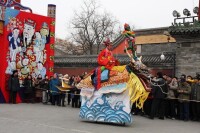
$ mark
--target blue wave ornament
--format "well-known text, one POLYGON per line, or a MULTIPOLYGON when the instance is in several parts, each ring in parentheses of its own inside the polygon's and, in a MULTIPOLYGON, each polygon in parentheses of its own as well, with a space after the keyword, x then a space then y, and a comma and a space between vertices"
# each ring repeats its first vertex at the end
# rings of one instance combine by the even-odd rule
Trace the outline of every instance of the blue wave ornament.
MULTIPOLYGON (((102 122, 106 122, 120 124, 131 124, 132 122, 132 117, 130 113, 123 110, 123 106, 124 108, 125 106, 123 103, 123 101, 119 101, 114 104, 116 105, 110 105, 113 103, 109 103, 107 99, 106 100, 107 94, 105 94, 103 95, 95 98, 94 102, 90 105, 86 104, 91 102, 90 99, 85 100, 81 101, 83 102, 81 107, 80 110, 80 118, 84 120, 102 122), (101 103, 98 102, 98 100, 101 100, 101 103), (119 107, 118 108, 120 102, 121 106, 119 107)), ((112 94, 109 94, 109 97, 112 98, 112 94)), ((126 108, 130 108, 130 105, 129 107, 126 108)))

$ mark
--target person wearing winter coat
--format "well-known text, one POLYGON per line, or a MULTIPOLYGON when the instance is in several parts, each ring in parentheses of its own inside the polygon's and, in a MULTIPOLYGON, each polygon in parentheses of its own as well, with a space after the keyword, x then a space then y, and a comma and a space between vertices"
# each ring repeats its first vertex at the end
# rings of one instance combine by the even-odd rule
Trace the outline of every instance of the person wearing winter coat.
POLYGON ((37 80, 36 78, 34 85, 35 83, 35 94, 36 102, 42 102, 42 98, 43 86, 43 81, 42 76, 40 73, 37 78, 37 80))
POLYGON ((150 118, 150 119, 154 119, 154 117, 156 114, 157 111, 158 113, 159 120, 160 119, 164 120, 165 108, 165 99, 167 96, 167 86, 166 82, 163 77, 163 74, 160 72, 157 73, 156 85, 153 86, 152 89, 153 100, 151 109, 150 118))
POLYGON ((41 86, 43 91, 42 94, 43 92, 42 98, 42 102, 45 104, 47 104, 49 100, 49 77, 46 75, 44 79, 42 81, 42 86, 41 86))
POLYGON ((25 86, 24 93, 24 102, 29 102, 34 103, 35 101, 34 99, 35 97, 34 93, 35 94, 34 86, 33 82, 32 77, 31 75, 28 75, 26 79, 24 81, 24 88, 25 86))
POLYGON ((180 80, 178 90, 177 88, 179 103, 180 115, 180 119, 186 121, 190 120, 189 119, 189 103, 191 90, 191 86, 186 82, 186 75, 182 75, 180 80))
POLYGON ((59 81, 58 75, 56 72, 53 77, 53 79, 51 79, 49 86, 50 84, 50 89, 52 97, 52 105, 58 104, 56 105, 60 106, 60 100, 59 96, 60 92, 59 89, 55 86, 60 86, 61 84, 60 79, 59 81))
POLYGON ((168 97, 167 95, 169 106, 168 105, 169 110, 169 114, 168 114, 170 118, 175 119, 176 115, 175 105, 176 103, 176 98, 175 100, 176 96, 174 95, 176 95, 178 87, 178 83, 177 78, 173 78, 169 84, 168 83, 169 88, 168 93, 168 97))
POLYGON ((9 99, 9 103, 16 104, 16 100, 17 92, 19 91, 20 87, 20 85, 18 75, 18 71, 16 70, 14 71, 13 72, 13 73, 9 79, 8 83, 8 87, 10 95, 9 99))
POLYGON ((200 119, 200 75, 198 72, 197 74, 197 80, 196 82, 192 84, 191 89, 191 93, 190 97, 192 101, 193 100, 191 103, 191 107, 193 116, 192 120, 195 121, 199 121, 200 119))

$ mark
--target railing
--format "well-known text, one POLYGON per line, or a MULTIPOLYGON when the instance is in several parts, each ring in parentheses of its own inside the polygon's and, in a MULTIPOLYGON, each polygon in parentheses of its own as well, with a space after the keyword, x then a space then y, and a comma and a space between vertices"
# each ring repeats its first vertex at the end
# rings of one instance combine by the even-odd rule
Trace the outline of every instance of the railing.
POLYGON ((172 23, 172 26, 177 27, 194 27, 199 26, 198 16, 189 16, 187 17, 182 17, 176 18, 174 19, 174 23, 172 23))

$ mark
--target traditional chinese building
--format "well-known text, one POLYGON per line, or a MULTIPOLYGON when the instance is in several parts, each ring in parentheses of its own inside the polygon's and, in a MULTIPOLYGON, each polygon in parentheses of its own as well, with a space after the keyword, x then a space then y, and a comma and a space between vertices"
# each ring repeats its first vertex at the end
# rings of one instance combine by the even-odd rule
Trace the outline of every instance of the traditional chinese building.
MULTIPOLYGON (((164 27, 162 28, 157 28, 149 29, 137 30, 135 31, 137 36, 136 37, 137 51, 138 55, 142 55, 143 57, 143 62, 151 69, 152 73, 153 74, 154 74, 158 71, 162 71, 167 74, 171 76, 175 74, 175 56, 174 52, 176 48, 176 43, 175 39, 167 35, 162 34, 169 29, 167 28, 169 27, 164 27), (161 53, 167 51, 165 60, 161 60, 160 57, 161 53)), ((97 55, 84 55, 80 56, 64 55, 63 56, 59 55, 59 57, 55 57, 55 69, 54 67, 55 72, 64 74, 68 73, 70 75, 78 75, 86 71, 90 71, 94 69, 97 65, 97 55)), ((129 57, 124 53, 124 48, 126 44, 125 38, 121 35, 113 41, 113 47, 112 51, 115 55, 115 59, 116 58, 120 60, 121 64, 128 64, 130 61, 129 57)))
POLYGON ((181 24, 179 21, 178 25, 175 20, 173 25, 169 27, 169 31, 170 35, 174 37, 176 40, 176 51, 175 49, 176 55, 176 75, 179 76, 182 74, 191 75, 191 76, 195 76, 197 72, 200 72, 200 24, 197 18, 199 17, 197 16, 190 16, 192 17, 188 17, 178 18, 178 19, 183 21, 181 24), (189 22, 184 19, 190 19, 193 20, 189 22))

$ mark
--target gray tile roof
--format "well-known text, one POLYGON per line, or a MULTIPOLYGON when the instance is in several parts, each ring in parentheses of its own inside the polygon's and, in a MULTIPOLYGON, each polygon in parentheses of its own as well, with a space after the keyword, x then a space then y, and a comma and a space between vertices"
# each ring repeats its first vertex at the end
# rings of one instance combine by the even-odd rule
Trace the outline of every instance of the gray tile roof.
MULTIPOLYGON (((71 67, 76 66, 76 67, 87 66, 97 66, 97 55, 85 55, 83 56, 73 56, 59 57, 55 57, 55 66, 71 67)), ((149 67, 172 67, 174 65, 175 61, 175 55, 173 54, 166 54, 165 57, 166 57, 165 60, 161 60, 160 57, 160 55, 143 55, 142 62, 148 66, 149 67)), ((114 58, 117 58, 120 62, 122 64, 128 64, 130 61, 129 57, 126 55, 118 55, 118 56, 114 58)))
POLYGON ((173 35, 171 36, 176 35, 190 35, 194 34, 192 35, 199 34, 200 34, 200 27, 169 27, 168 32, 169 30, 170 35, 173 35))

